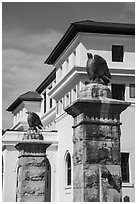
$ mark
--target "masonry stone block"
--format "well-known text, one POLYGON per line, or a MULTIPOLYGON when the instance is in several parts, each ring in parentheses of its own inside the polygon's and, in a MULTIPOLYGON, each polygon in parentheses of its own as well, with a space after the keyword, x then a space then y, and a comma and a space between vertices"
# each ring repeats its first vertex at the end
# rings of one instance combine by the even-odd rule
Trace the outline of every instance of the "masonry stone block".
POLYGON ((46 150, 50 145, 51 144, 47 144, 43 141, 43 136, 39 135, 37 131, 35 136, 34 130, 32 133, 32 137, 30 130, 27 137, 27 133, 25 133, 22 141, 18 143, 15 147, 19 152, 18 162, 17 185, 17 202, 44 202, 46 199, 45 189, 46 181, 46 150))
POLYGON ((82 201, 87 202, 120 202, 122 197, 121 192, 121 181, 120 140, 120 133, 121 135, 120 127, 121 123, 120 120, 120 116, 121 112, 125 110, 130 104, 126 102, 111 99, 111 93, 107 86, 100 84, 90 84, 82 88, 81 92, 78 99, 71 105, 68 106, 65 110, 68 114, 72 115, 74 119, 73 132, 73 197, 73 201, 78 202, 82 201))

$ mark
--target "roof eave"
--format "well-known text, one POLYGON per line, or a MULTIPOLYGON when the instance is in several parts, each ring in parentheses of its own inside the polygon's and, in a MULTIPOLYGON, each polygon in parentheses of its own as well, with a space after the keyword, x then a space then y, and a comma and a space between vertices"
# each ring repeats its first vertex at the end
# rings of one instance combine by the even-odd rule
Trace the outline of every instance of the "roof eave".
POLYGON ((42 100, 42 98, 26 98, 20 99, 22 98, 18 98, 5 110, 9 112, 10 112, 14 111, 16 107, 17 107, 22 103, 20 102, 27 101, 38 101, 38 102, 42 100))
POLYGON ((68 29, 61 39, 57 44, 49 56, 44 63, 47 64, 52 65, 53 64, 55 60, 54 59, 57 52, 58 54, 58 51, 60 51, 61 46, 62 48, 62 43, 65 47, 65 43, 67 46, 67 43, 66 38, 68 40, 70 35, 71 38, 70 34, 75 36, 76 29, 75 28, 74 23, 71 23, 70 27, 68 29))
POLYGON ((135 35, 135 25, 133 24, 116 23, 106 22, 100 22, 87 21, 87 24, 79 23, 81 22, 72 23, 67 31, 56 46, 51 53, 44 63, 52 65, 53 64, 54 64, 57 59, 67 46, 76 35, 79 32, 95 33, 110 34, 129 35, 135 35), (90 22, 90 26, 88 23, 90 22))
POLYGON ((35 91, 39 93, 40 95, 44 89, 56 78, 56 69, 54 69, 48 76, 38 87, 35 91))

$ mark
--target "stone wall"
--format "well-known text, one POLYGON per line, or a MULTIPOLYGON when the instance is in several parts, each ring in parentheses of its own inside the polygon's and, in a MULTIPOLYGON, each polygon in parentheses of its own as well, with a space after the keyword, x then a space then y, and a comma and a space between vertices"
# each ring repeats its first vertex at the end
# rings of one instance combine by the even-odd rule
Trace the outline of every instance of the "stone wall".
POLYGON ((107 125, 95 124, 89 123, 89 119, 86 124, 85 120, 83 125, 82 123, 78 126, 74 126, 73 149, 74 153, 73 155, 74 173, 73 171, 74 177, 74 193, 73 191, 74 197, 74 201, 97 202, 101 201, 107 202, 111 201, 113 195, 115 197, 115 201, 121 201, 121 180, 120 157, 120 129, 119 125, 117 126, 107 125), (110 176, 112 181, 110 183, 108 176, 110 176), (106 175, 102 176, 104 171, 106 171, 106 175))
POLYGON ((68 114, 72 115, 74 119, 73 134, 73 202, 119 202, 122 200, 121 189, 121 185, 122 181, 121 176, 120 144, 120 137, 121 133, 120 128, 120 113, 126 109, 130 104, 126 102, 111 99, 111 93, 107 86, 100 84, 91 83, 85 86, 81 91, 78 99, 72 104, 68 106, 65 110, 68 114))
MULTIPOLYGON (((50 201, 49 199, 49 195, 46 194, 47 190, 46 188, 47 184, 46 185, 47 179, 47 170, 48 172, 47 166, 46 151, 47 147, 51 144, 47 144, 43 141, 38 139, 37 140, 38 132, 35 137, 34 132, 31 138, 30 133, 29 131, 28 136, 24 135, 24 139, 19 143, 15 146, 19 151, 18 165, 17 176, 17 196, 16 198, 17 202, 39 202, 50 201), (34 139, 32 139, 33 136, 34 139)), ((40 136, 42 139, 41 135, 40 136)))

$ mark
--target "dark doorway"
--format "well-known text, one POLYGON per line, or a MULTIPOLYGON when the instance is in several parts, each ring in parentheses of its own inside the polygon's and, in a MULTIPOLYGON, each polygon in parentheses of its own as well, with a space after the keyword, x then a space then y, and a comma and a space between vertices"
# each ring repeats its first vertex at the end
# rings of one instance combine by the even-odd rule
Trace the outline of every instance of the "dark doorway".
POLYGON ((51 202, 51 167, 49 162, 47 158, 46 160, 46 164, 45 175, 45 202, 51 202))

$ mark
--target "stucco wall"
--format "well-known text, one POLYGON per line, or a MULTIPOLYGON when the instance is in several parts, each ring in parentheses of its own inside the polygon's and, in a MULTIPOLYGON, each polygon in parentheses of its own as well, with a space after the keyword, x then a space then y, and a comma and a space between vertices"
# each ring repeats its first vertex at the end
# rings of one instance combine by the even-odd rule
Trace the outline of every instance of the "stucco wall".
POLYGON ((122 67, 123 68, 135 68, 135 57, 134 59, 135 51, 135 44, 134 46, 135 41, 134 37, 123 36, 113 35, 108 35, 94 34, 90 35, 86 34, 84 36, 84 33, 81 37, 81 41, 83 45, 86 49, 90 51, 94 54, 98 54, 105 58, 108 64, 109 68, 113 67, 118 68, 122 67), (123 45, 124 49, 124 55, 123 62, 112 62, 112 45, 123 45))
POLYGON ((135 181, 135 106, 133 105, 131 105, 128 109, 121 114, 121 120, 122 124, 121 129, 121 152, 124 152, 129 153, 129 170, 130 182, 128 183, 123 183, 123 189, 122 187, 123 197, 127 195, 130 197, 130 201, 133 202, 135 201, 135 187, 134 189, 135 181))
POLYGON ((57 167, 56 169, 57 165, 57 153, 58 147, 54 144, 53 144, 47 149, 46 154, 46 156, 49 161, 51 168, 51 202, 55 202, 56 200, 56 192, 55 187, 56 189, 57 175, 57 167))
POLYGON ((16 176, 16 172, 17 162, 18 152, 17 150, 12 147, 14 146, 9 146, 6 151, 5 149, 3 153, 4 167, 4 173, 3 178, 4 176, 3 183, 3 196, 2 200, 5 202, 15 202, 16 200, 16 180, 17 182, 16 176))
MULTIPOLYGON (((58 144, 57 163, 57 182, 56 189, 57 201, 71 202, 72 200, 72 193, 71 189, 74 187, 71 185, 71 188, 66 186, 65 183, 65 156, 67 151, 70 153, 71 157, 71 164, 72 162, 72 156, 73 152, 72 147, 72 141, 73 131, 72 127, 73 123, 73 118, 70 116, 65 114, 61 116, 57 120, 56 126, 58 130, 58 135, 59 139, 58 144)), ((73 179, 73 174, 72 177, 73 179)))

